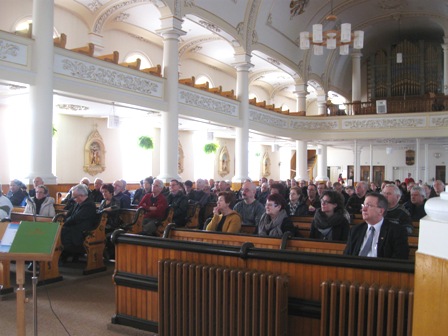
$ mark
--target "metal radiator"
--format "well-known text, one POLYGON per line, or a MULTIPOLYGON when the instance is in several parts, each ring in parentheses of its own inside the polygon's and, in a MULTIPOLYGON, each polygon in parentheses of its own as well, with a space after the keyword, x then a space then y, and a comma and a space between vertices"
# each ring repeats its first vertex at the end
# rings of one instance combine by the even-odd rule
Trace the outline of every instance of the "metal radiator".
POLYGON ((217 266, 202 265, 174 260, 160 260, 159 265, 159 283, 158 287, 159 301, 159 335, 163 336, 172 335, 190 335, 194 336, 205 335, 220 335, 224 336, 237 335, 287 335, 288 313, 288 277, 267 273, 217 266))
POLYGON ((403 289, 397 289, 389 287, 379 287, 376 285, 343 283, 326 281, 322 283, 321 288, 322 293, 321 304, 321 336, 338 335, 360 335, 364 336, 377 335, 381 336, 386 335, 396 336, 407 335, 412 335, 413 292, 403 289))

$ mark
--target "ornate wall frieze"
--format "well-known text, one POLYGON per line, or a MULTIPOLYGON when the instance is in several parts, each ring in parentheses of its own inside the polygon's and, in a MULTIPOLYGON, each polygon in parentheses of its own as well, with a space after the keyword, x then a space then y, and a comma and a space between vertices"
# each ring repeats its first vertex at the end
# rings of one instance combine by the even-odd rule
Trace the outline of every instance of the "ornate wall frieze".
POLYGON ((162 97, 162 93, 163 87, 162 83, 156 82, 149 79, 130 75, 126 73, 117 71, 86 62, 55 55, 54 72, 60 74, 100 84, 114 87, 156 97, 162 97))
POLYGON ((395 118, 370 119, 342 120, 342 129, 378 129, 401 128, 407 128, 426 127, 426 121, 425 117, 405 117, 399 118, 393 117, 395 118))
POLYGON ((338 129, 338 122, 336 121, 324 121, 326 120, 318 121, 317 121, 295 120, 290 120, 290 127, 288 127, 292 129, 307 130, 334 130, 338 129))
POLYGON ((266 124, 266 125, 275 127, 280 128, 287 128, 288 124, 287 121, 279 116, 272 115, 253 110, 249 110, 249 120, 255 122, 266 124))
POLYGON ((436 116, 430 117, 430 126, 435 127, 448 127, 448 115, 443 115, 445 116, 436 116))
POLYGON ((238 104, 233 104, 216 99, 195 93, 180 89, 179 91, 178 98, 179 103, 180 103, 216 112, 221 113, 232 116, 238 116, 238 104))
POLYGON ((0 39, 0 60, 9 62, 17 64, 26 65, 27 63, 27 46, 9 41, 0 39))

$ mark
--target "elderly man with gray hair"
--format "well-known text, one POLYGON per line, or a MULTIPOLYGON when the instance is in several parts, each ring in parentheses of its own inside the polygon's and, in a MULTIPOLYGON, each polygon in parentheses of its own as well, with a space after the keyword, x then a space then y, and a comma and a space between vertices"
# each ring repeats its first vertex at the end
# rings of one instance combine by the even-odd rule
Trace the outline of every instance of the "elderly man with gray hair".
POLYGON ((163 181, 159 179, 155 179, 153 183, 152 189, 152 193, 146 194, 140 202, 138 206, 144 209, 145 213, 143 223, 143 230, 142 234, 149 235, 155 235, 157 228, 161 223, 166 216, 168 205, 167 199, 165 197, 162 193, 164 186, 163 181))
POLYGON ((360 214, 361 212, 361 208, 366 196, 366 194, 368 190, 368 186, 367 182, 363 181, 360 181, 356 184, 355 189, 355 194, 354 194, 348 198, 346 205, 346 210, 351 214, 360 214))
POLYGON ((412 221, 418 221, 422 218, 426 216, 426 213, 424 208, 426 201, 426 192, 424 188, 420 186, 414 185, 410 191, 410 200, 404 204, 405 208, 409 211, 412 221))
POLYGON ((405 227, 408 233, 408 234, 412 234, 413 228, 412 221, 411 217, 409 213, 403 205, 399 203, 402 193, 400 189, 397 185, 393 184, 386 184, 382 190, 381 194, 385 196, 388 202, 388 208, 385 216, 391 223, 400 225, 405 227))
MULTIPOLYGON (((71 189, 72 195, 75 205, 68 212, 63 225, 61 233, 61 242, 64 247, 64 250, 69 250, 76 249, 83 246, 84 237, 83 233, 94 229, 98 224, 98 217, 96 213, 96 205, 89 197, 89 190, 85 184, 78 184, 71 189)), ((68 255, 65 255, 62 259, 68 255)))

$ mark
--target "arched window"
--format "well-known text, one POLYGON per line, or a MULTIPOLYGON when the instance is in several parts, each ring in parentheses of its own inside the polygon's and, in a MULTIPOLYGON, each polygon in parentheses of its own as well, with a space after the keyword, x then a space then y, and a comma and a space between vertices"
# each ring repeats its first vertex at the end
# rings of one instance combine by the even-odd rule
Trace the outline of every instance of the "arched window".
POLYGON ((132 62, 136 61, 137 58, 140 58, 141 62, 140 69, 145 69, 153 66, 148 57, 145 55, 141 53, 137 52, 133 52, 133 53, 128 54, 125 58, 124 62, 132 62))
POLYGON ((249 93, 249 99, 251 99, 256 98, 258 102, 258 98, 257 95, 253 93, 249 93))
POLYGON ((207 82, 209 82, 209 86, 210 88, 214 87, 213 83, 212 83, 211 79, 204 75, 200 75, 196 78, 195 83, 196 84, 203 84, 207 82))
MULTIPOLYGON (((21 20, 15 25, 14 31, 17 32, 23 32, 28 31, 29 27, 30 29, 30 24, 32 24, 32 19, 30 18, 25 18, 21 20)), ((53 38, 57 37, 61 36, 60 35, 56 29, 54 27, 53 30, 53 38)), ((30 35, 31 37, 31 33, 30 31, 30 35)))

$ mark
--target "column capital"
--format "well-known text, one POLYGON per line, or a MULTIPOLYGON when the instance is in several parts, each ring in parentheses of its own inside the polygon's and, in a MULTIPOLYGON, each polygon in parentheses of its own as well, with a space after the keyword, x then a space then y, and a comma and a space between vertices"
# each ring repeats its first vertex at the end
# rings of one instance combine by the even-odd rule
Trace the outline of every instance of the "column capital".
POLYGON ((361 52, 359 51, 355 51, 357 50, 353 51, 351 54, 351 58, 353 59, 355 58, 359 59, 363 56, 361 52))
POLYGON ((186 34, 186 32, 182 30, 182 26, 183 20, 180 19, 176 17, 171 16, 169 17, 165 17, 160 19, 162 28, 158 29, 156 32, 164 38, 167 39, 167 38, 176 39, 186 34))
POLYGON ((254 66, 251 62, 250 64, 251 56, 247 54, 235 54, 234 57, 235 57, 235 61, 232 65, 238 70, 236 71, 248 71, 254 66))

